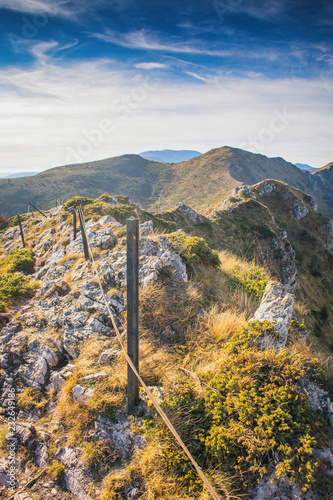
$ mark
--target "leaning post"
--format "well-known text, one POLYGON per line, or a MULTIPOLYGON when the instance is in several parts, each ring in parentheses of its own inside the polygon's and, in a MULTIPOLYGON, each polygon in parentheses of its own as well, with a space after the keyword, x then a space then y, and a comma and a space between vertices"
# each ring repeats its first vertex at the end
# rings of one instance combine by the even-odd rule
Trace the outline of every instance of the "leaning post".
POLYGON ((77 235, 77 221, 76 212, 76 208, 74 205, 73 216, 73 239, 75 242, 77 235))
MULTIPOLYGON (((137 371, 139 370, 139 278, 138 274, 139 262, 139 219, 127 219, 127 352, 137 371)), ((127 385, 128 407, 128 413, 134 415, 136 406, 139 399, 139 387, 137 378, 132 369, 128 363, 127 370, 127 385)))
POLYGON ((80 227, 82 239, 85 260, 88 261, 89 259, 89 252, 86 234, 85 232, 84 215, 82 206, 81 202, 78 207, 78 211, 80 223, 80 227))
POLYGON ((23 230, 20 216, 18 213, 18 220, 20 231, 21 237, 23 248, 25 248, 25 244, 23 230))

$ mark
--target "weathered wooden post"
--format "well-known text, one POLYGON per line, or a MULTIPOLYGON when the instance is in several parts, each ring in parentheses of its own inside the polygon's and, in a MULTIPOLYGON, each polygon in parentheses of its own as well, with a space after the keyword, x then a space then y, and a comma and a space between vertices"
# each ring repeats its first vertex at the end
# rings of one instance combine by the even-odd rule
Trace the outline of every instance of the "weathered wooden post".
POLYGON ((73 212, 73 239, 75 242, 77 235, 77 219, 76 212, 76 208, 74 205, 73 212))
POLYGON ((84 256, 86 261, 89 260, 89 252, 87 240, 85 231, 84 220, 84 215, 82 205, 82 203, 80 203, 78 207, 78 212, 80 223, 80 227, 82 238, 83 247, 84 251, 84 256))
MULTIPOLYGON (((127 219, 127 352, 138 372, 139 368, 139 277, 138 273, 139 263, 139 219, 127 219)), ((127 385, 128 407, 128 413, 134 415, 135 413, 135 407, 139 399, 139 387, 137 378, 129 364, 127 370, 127 385)))
POLYGON ((25 244, 23 231, 21 221, 20 215, 18 213, 18 220, 20 231, 22 242, 23 248, 25 248, 25 244))

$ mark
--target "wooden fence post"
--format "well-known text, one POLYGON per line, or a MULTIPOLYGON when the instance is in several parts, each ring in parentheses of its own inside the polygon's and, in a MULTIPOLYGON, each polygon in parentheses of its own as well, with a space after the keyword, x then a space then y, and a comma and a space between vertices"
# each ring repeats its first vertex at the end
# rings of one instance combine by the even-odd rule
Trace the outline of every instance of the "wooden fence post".
MULTIPOLYGON (((138 255, 139 245, 139 219, 127 219, 127 352, 138 372, 139 368, 139 279, 138 275, 139 259, 138 255)), ((134 415, 135 413, 135 407, 139 399, 139 387, 137 378, 130 366, 128 364, 127 371, 127 385, 128 407, 128 413, 134 415)))
POLYGON ((76 212, 76 208, 74 205, 73 214, 73 239, 75 242, 77 235, 77 219, 76 212))
POLYGON ((25 244, 23 231, 21 221, 20 215, 18 213, 18 219, 20 231, 22 242, 23 248, 25 248, 25 244))
POLYGON ((80 203, 78 207, 78 212, 80 223, 80 227, 84 252, 85 259, 86 261, 89 260, 89 252, 87 240, 85 230, 84 219, 84 215, 82 205, 82 203, 80 203))

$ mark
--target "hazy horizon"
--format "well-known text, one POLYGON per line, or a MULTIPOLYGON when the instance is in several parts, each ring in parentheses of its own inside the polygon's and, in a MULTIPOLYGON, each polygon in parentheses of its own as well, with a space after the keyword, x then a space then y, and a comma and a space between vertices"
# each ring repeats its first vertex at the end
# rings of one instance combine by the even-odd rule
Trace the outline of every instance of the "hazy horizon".
POLYGON ((24 171, 39 171, 71 163, 85 162, 147 150, 180 149, 205 151, 226 145, 273 157, 280 156, 293 163, 304 163, 319 168, 333 160, 331 135, 333 110, 332 97, 332 3, 326 0, 317 2, 300 0, 286 1, 269 0, 263 7, 252 0, 198 0, 162 1, 153 4, 147 0, 98 1, 92 4, 86 0, 0 0, 1 24, 0 78, 2 118, 0 175, 24 171))

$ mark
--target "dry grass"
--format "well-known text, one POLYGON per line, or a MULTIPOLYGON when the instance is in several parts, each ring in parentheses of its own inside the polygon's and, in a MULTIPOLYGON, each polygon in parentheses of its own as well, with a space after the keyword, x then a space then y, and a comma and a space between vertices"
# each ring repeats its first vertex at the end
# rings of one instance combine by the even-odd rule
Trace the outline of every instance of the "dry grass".
MULTIPOLYGON (((162 443, 159 439, 152 437, 145 449, 136 454, 134 458, 126 468, 112 471, 102 482, 102 491, 97 500, 122 500, 126 487, 138 483, 144 488, 140 499, 145 500, 210 500, 210 494, 203 488, 198 487, 198 491, 191 494, 185 486, 179 481, 174 473, 166 468, 165 462, 164 449, 165 443, 162 443)), ((235 500, 240 498, 232 493, 232 488, 231 481, 220 473, 210 471, 210 479, 216 489, 220 495, 222 500, 235 500)), ((166 437, 168 438, 166 430, 166 437)))
POLYGON ((233 253, 223 250, 219 252, 219 257, 221 261, 221 269, 226 273, 231 275, 232 271, 236 266, 239 267, 242 272, 247 272, 256 267, 256 262, 250 262, 241 259, 234 254, 233 253))
POLYGON ((204 295, 208 303, 212 306, 217 304, 220 310, 229 310, 238 311, 248 319, 252 317, 259 304, 259 301, 244 291, 240 290, 232 291, 230 284, 230 275, 227 274, 224 269, 214 269, 210 267, 201 267, 198 272, 198 276, 202 285, 204 295))
POLYGON ((66 262, 70 260, 75 260, 80 259, 84 260, 82 257, 82 251, 81 253, 75 252, 77 253, 67 253, 58 263, 58 265, 61 265, 66 262))
POLYGON ((161 283, 156 283, 141 291, 140 300, 140 319, 142 328, 151 332, 161 333, 167 326, 171 326, 181 335, 196 317, 203 306, 203 297, 201 293, 200 287, 190 282, 187 283, 180 283, 171 289, 161 283))
POLYGON ((225 342, 238 330, 246 325, 246 321, 245 312, 240 312, 232 309, 219 312, 218 306, 216 304, 213 308, 200 317, 199 322, 199 329, 204 333, 210 334, 213 339, 218 342, 225 342))

